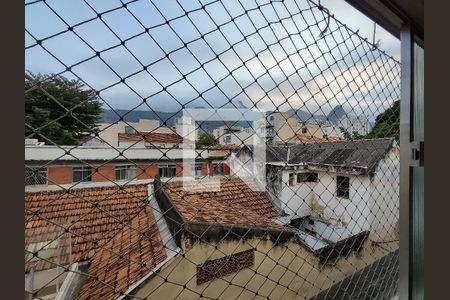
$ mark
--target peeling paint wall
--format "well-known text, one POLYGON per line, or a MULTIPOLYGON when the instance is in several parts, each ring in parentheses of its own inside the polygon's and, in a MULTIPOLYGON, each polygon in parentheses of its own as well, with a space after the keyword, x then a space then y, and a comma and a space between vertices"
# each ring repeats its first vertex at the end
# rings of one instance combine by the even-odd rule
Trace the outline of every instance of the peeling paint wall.
MULTIPOLYGON (((318 257, 313 254, 294 241, 276 247, 270 240, 254 238, 244 242, 227 240, 217 244, 195 243, 163 267, 160 272, 137 291, 135 296, 139 298, 172 300, 170 299, 197 299, 201 296, 212 299, 307 299, 328 288, 343 278, 350 275, 389 253, 389 252, 378 247, 372 247, 369 243, 365 243, 361 252, 357 253, 353 252, 346 257, 342 257, 333 265, 320 265, 318 257), (250 249, 256 248, 254 266, 226 276, 198 285, 196 275, 197 267, 209 259, 215 259, 250 249), (167 278, 168 282, 163 281, 167 278)), ((397 249, 397 245, 387 247, 390 251, 397 249)))

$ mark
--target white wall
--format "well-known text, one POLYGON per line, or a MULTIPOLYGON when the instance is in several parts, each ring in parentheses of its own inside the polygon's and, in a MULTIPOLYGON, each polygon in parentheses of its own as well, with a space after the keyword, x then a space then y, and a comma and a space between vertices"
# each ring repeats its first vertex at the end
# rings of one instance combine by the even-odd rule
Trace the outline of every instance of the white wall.
POLYGON ((392 240, 396 239, 392 231, 396 228, 399 217, 399 188, 400 166, 399 159, 400 157, 399 148, 395 147, 390 152, 380 163, 373 178, 372 183, 373 190, 372 197, 372 210, 371 219, 373 235, 380 240, 392 240))
POLYGON ((340 174, 322 172, 318 172, 318 182, 305 182, 289 186, 289 173, 294 171, 283 171, 282 180, 282 190, 280 194, 280 198, 282 203, 282 209, 287 213, 293 216, 298 217, 307 216, 311 214, 311 199, 313 194, 315 194, 318 204, 324 208, 324 214, 327 219, 334 220, 340 220, 347 224, 347 228, 354 234, 370 229, 370 207, 371 184, 368 176, 351 176, 343 174, 341 175, 350 177, 350 184, 349 199, 340 198, 336 196, 336 176, 340 174))

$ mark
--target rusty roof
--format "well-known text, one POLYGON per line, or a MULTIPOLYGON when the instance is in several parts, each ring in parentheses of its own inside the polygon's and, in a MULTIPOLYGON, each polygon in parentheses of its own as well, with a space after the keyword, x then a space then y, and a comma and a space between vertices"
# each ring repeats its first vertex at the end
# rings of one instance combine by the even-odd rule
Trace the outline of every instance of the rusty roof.
MULTIPOLYGON (((128 185, 122 188, 118 186, 81 188, 66 190, 31 192, 25 193, 25 244, 27 248, 37 243, 50 243, 63 231, 70 236, 70 247, 71 257, 64 260, 74 262, 85 261, 93 257, 97 248, 106 244, 130 222, 148 203, 148 188, 146 184, 128 185), (69 228, 67 233, 64 228, 69 228)), ((54 258, 46 260, 40 260, 36 263, 35 270, 41 270, 56 267, 54 258)), ((30 266, 26 262, 27 271, 30 266)))
POLYGON ((330 142, 334 142, 343 140, 342 138, 338 137, 319 137, 309 136, 301 134, 297 134, 289 140, 293 141, 297 141, 303 143, 313 143, 330 142))
POLYGON ((83 285, 78 296, 81 299, 114 299, 127 291, 130 286, 136 283, 143 278, 149 273, 159 264, 165 260, 167 256, 159 231, 156 220, 151 207, 147 206, 131 221, 131 226, 128 226, 121 230, 115 237, 102 247, 94 257, 88 271, 88 276, 83 285))
POLYGON ((143 141, 151 143, 159 142, 166 143, 173 143, 178 144, 183 143, 183 137, 175 133, 167 133, 151 132, 147 133, 143 132, 144 133, 135 133, 131 134, 123 133, 118 133, 118 137, 119 141, 134 141, 136 142, 143 141))
POLYGON ((220 191, 211 191, 213 182, 205 182, 193 181, 184 183, 194 185, 187 191, 183 189, 182 182, 171 182, 165 184, 164 190, 169 199, 184 220, 189 223, 220 225, 232 225, 238 227, 251 229, 257 227, 261 229, 276 230, 285 231, 284 227, 275 223, 273 219, 281 215, 274 207, 267 197, 264 192, 252 190, 247 184, 240 179, 234 178, 220 178, 220 191))

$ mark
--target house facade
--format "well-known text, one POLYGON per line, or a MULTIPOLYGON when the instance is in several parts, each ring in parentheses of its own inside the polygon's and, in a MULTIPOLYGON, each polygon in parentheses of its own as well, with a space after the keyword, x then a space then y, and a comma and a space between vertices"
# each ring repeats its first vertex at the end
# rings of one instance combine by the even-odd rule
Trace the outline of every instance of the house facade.
MULTIPOLYGON (((394 139, 373 139, 371 140, 323 142, 302 144, 286 147, 267 146, 266 162, 267 193, 275 206, 289 216, 289 220, 309 218, 317 219, 338 228, 344 228, 347 233, 354 235, 368 230, 375 240, 398 234, 397 230, 399 197, 399 148, 394 139)), ((232 173, 238 172, 241 177, 254 172, 258 172, 252 164, 252 152, 250 148, 240 150, 228 160, 232 173), (246 162, 245 168, 246 172, 241 171, 239 165, 232 159, 246 162)))
POLYGON ((285 142, 289 141, 298 134, 319 138, 323 138, 324 136, 323 124, 322 123, 311 120, 305 122, 301 122, 296 116, 289 116, 289 114, 285 112, 272 112, 267 115, 267 138, 275 142, 285 142))
POLYGON ((133 180, 140 180, 151 179, 158 175, 162 178, 183 177, 196 177, 229 175, 229 169, 224 160, 232 150, 222 151, 211 149, 198 149, 200 150, 173 148, 121 147, 114 148, 108 147, 68 146, 32 145, 25 147, 25 187, 30 188, 41 185, 55 185, 112 182, 127 182, 133 180), (195 163, 183 162, 183 153, 196 158, 195 163))
POLYGON ((173 130, 168 127, 162 126, 160 124, 160 120, 141 119, 137 122, 131 122, 119 121, 112 123, 99 123, 97 126, 98 132, 98 136, 86 137, 82 144, 86 146, 99 146, 103 145, 118 146, 118 135, 122 133, 123 134, 133 134, 137 132, 146 132, 173 133, 173 130))
POLYGON ((250 144, 254 143, 253 138, 254 132, 253 128, 249 127, 234 126, 230 127, 226 126, 220 126, 222 127, 214 128, 213 133, 214 137, 218 140, 219 144, 228 145, 237 145, 250 144))
MULTIPOLYGON (((128 184, 122 189, 114 185, 90 188, 74 188, 68 196, 65 190, 45 190, 26 194, 26 232, 34 230, 42 235, 28 234, 41 241, 26 240, 26 249, 32 249, 37 242, 51 243, 54 237, 45 233, 52 230, 46 220, 63 229, 69 227, 70 242, 63 260, 55 253, 49 256, 41 251, 36 251, 35 265, 32 274, 28 260, 25 281, 30 290, 39 291, 37 296, 52 299, 124 299, 128 298, 183 299, 197 299, 201 296, 214 299, 247 298, 261 297, 271 299, 309 299, 345 276, 350 275, 387 254, 391 246, 383 249, 371 246, 365 235, 355 235, 337 242, 311 247, 305 237, 318 238, 309 231, 296 225, 282 222, 285 215, 273 205, 264 192, 256 192, 239 178, 221 178, 221 189, 212 196, 207 181, 193 180, 187 190, 183 188, 186 182, 141 181, 128 184), (32 275, 35 280, 38 273, 53 270, 59 267, 70 268, 68 275, 52 286, 54 290, 45 292, 29 280, 32 275), (32 214, 50 200, 53 208, 38 215, 32 214), (99 206, 92 208, 90 202, 95 200, 99 206), (102 210, 106 217, 97 219, 102 210)), ((41 281, 51 280, 50 275, 41 273, 41 281)))

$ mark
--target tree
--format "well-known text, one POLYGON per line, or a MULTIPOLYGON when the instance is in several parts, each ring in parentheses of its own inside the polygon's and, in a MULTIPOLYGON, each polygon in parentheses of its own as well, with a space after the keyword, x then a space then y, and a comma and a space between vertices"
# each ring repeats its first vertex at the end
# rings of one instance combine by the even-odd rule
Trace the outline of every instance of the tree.
POLYGON ((50 144, 54 143, 61 145, 76 145, 80 142, 80 138, 84 135, 93 133, 99 120, 102 109, 94 90, 84 88, 84 84, 78 80, 71 80, 59 75, 47 74, 47 75, 28 73, 25 79, 25 136, 36 138, 50 144))
POLYGON ((357 140, 366 138, 366 135, 363 135, 355 131, 354 131, 351 133, 343 127, 339 127, 339 128, 343 135, 344 139, 349 140, 357 140))
POLYGON ((197 142, 196 145, 197 148, 212 146, 218 144, 218 142, 217 140, 212 134, 204 132, 205 133, 201 133, 197 142))
POLYGON ((384 112, 377 116, 375 125, 372 129, 368 136, 370 138, 375 138, 394 137, 398 142, 399 138, 400 108, 400 100, 396 100, 391 107, 384 112))

